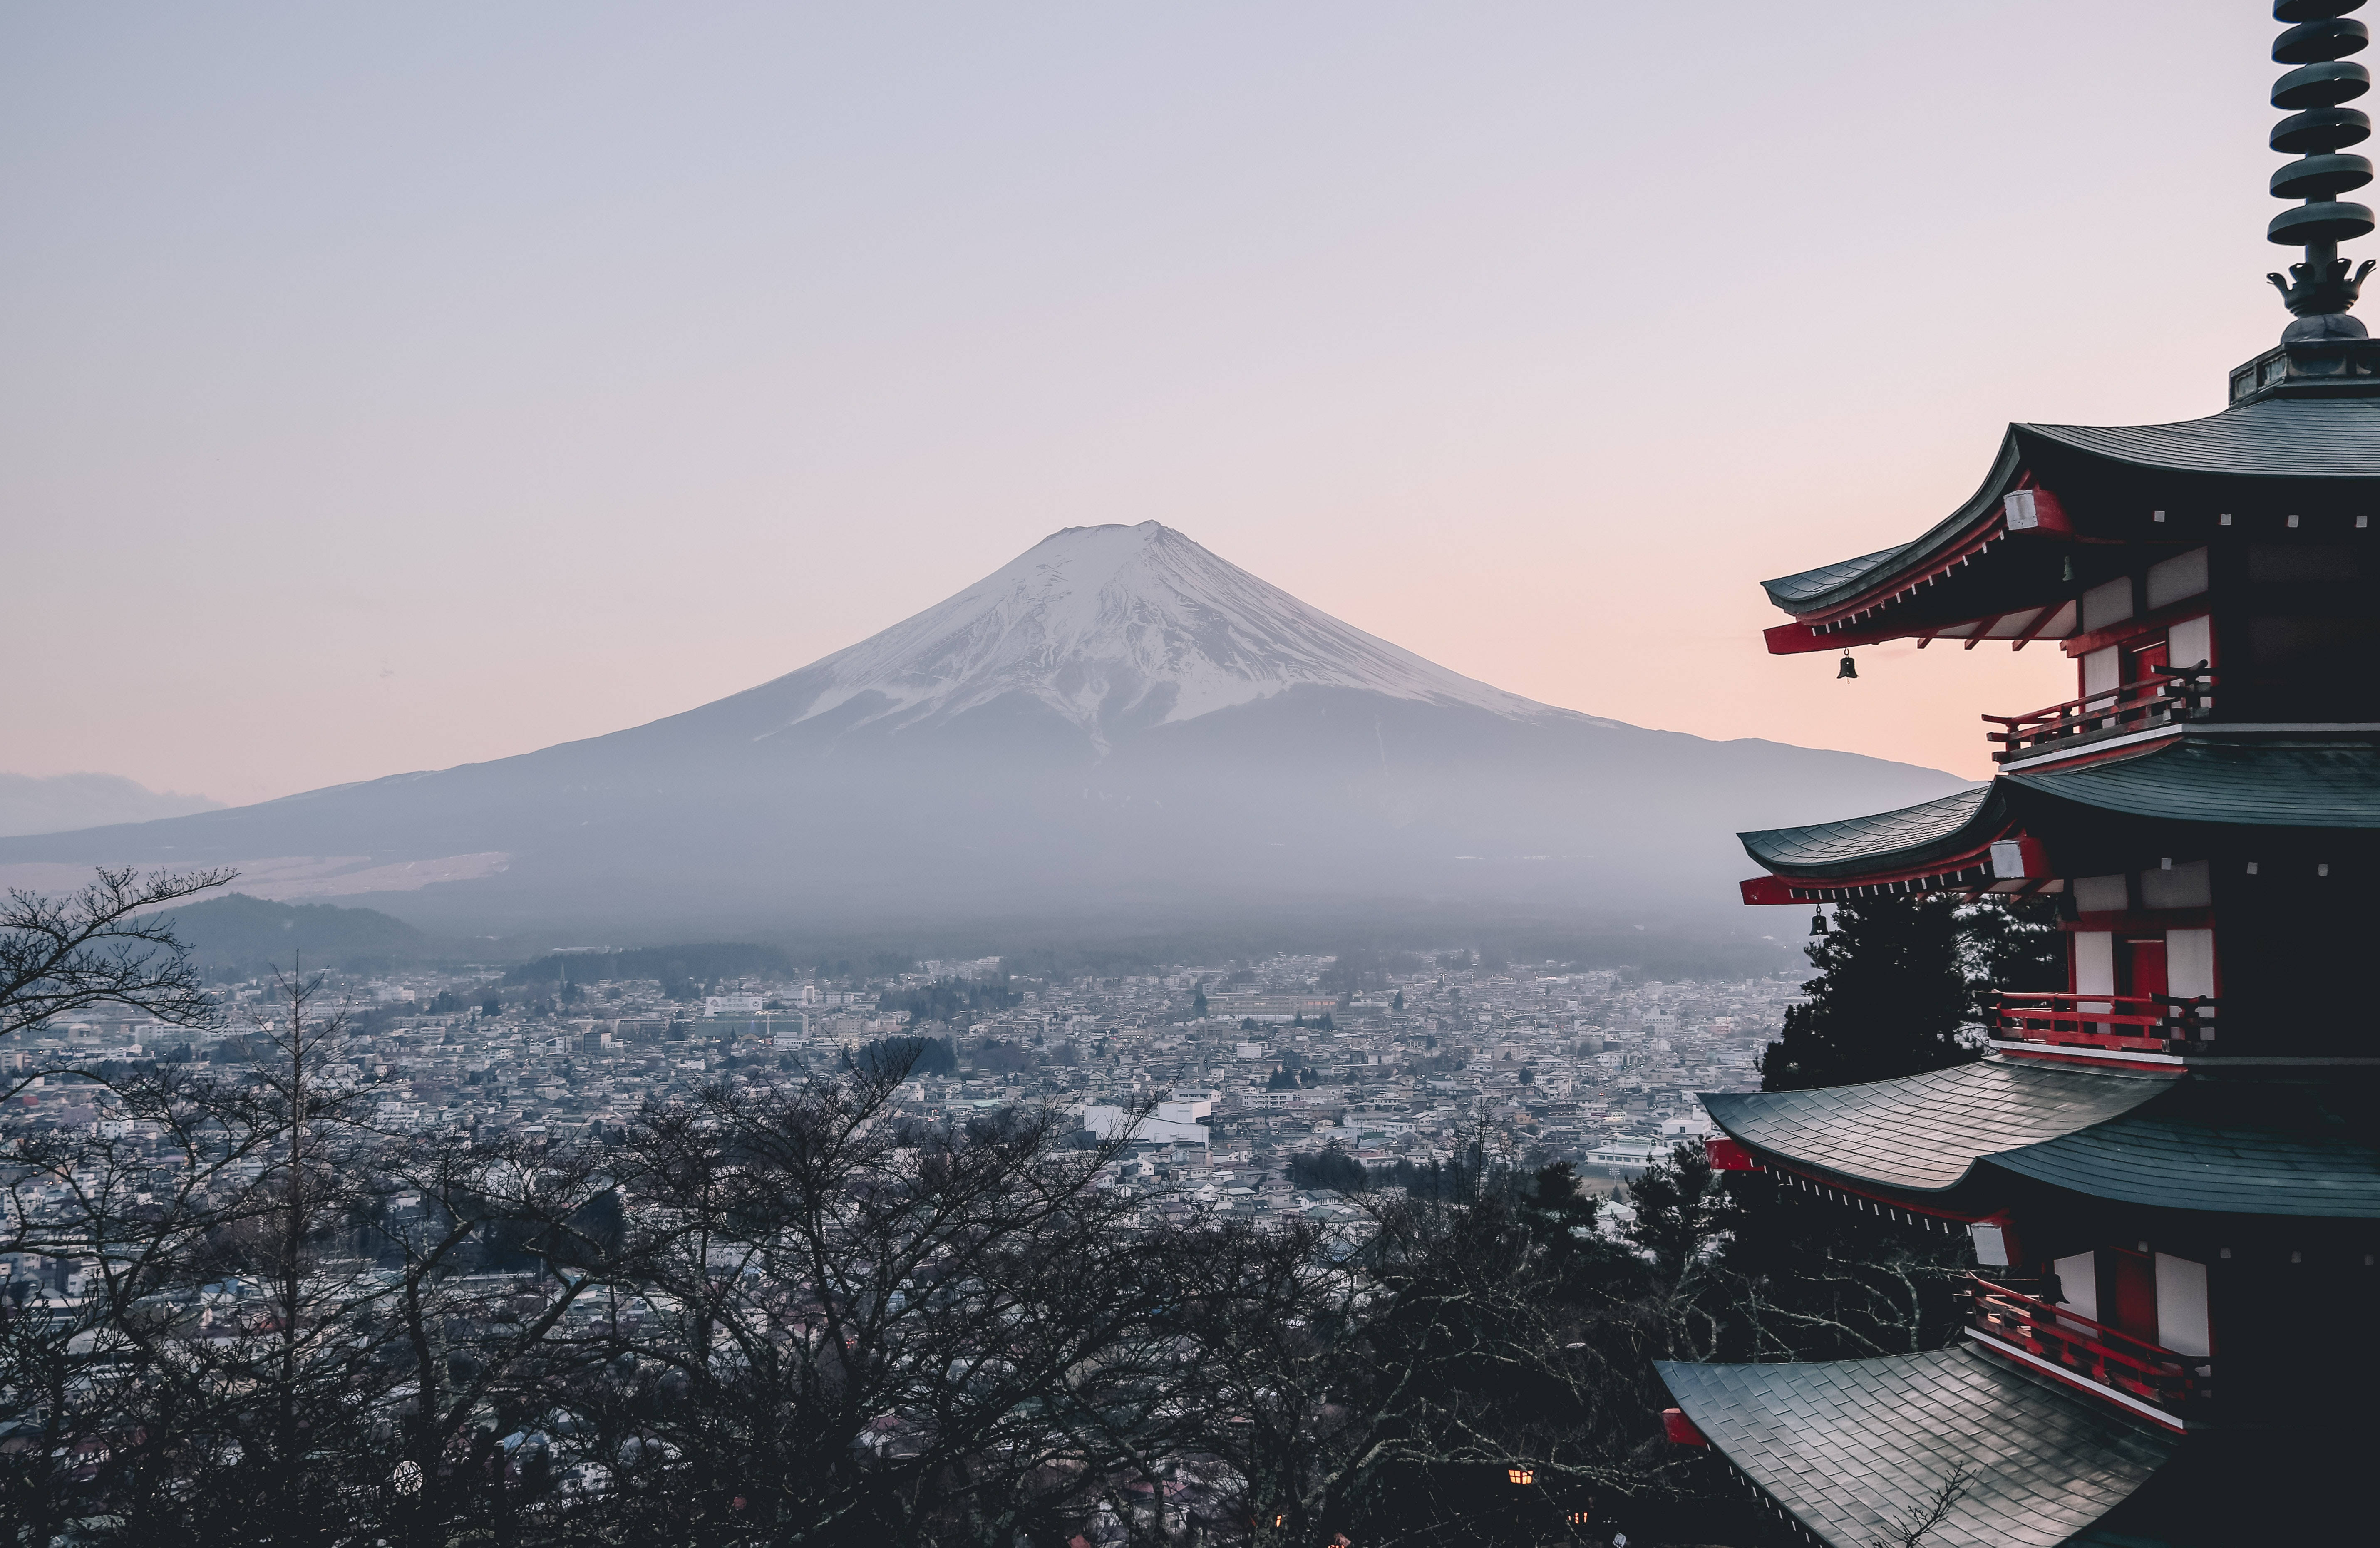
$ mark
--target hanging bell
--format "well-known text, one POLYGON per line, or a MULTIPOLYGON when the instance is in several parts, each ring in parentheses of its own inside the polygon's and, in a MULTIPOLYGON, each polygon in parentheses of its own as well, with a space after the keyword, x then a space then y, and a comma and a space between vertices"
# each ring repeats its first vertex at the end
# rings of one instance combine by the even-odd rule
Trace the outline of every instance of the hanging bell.
POLYGON ((1858 675, 1855 662, 1847 649, 1839 663, 1838 680, 1856 679, 1858 675))
POLYGON ((1822 909, 1815 912, 1811 925, 1809 934, 1814 937, 1828 935, 1829 927, 1822 909))

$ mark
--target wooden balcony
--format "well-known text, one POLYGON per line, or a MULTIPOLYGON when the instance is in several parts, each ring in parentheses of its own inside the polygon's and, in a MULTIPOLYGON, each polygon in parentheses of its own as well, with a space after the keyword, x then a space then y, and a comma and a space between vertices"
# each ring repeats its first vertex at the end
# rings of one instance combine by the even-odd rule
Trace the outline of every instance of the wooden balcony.
POLYGON ((2015 717, 1986 715, 1981 718, 2003 729, 1986 734, 1988 741, 2001 744, 1992 756, 2002 763, 2138 732, 2203 719, 2211 713, 2216 675, 2205 668, 2158 670, 2141 680, 2015 717))
POLYGON ((2029 1355, 2078 1385, 2095 1386, 2179 1421, 2205 1421, 2212 1399, 2210 1358, 2181 1354, 1978 1276, 1972 1276, 1969 1288, 1968 1324, 1988 1338, 2029 1355))
POLYGON ((1989 1036, 1998 1043, 2174 1055, 2212 1054, 2217 1002, 2212 997, 2130 996, 2082 993, 1998 993, 1989 1036))

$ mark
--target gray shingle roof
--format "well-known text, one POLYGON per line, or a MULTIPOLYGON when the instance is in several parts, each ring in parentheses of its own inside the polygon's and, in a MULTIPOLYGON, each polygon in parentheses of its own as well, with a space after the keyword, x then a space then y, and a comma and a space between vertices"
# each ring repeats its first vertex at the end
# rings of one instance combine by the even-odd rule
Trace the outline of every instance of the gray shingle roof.
POLYGON ((2365 399, 2274 399, 2231 407, 2208 417, 2169 424, 2131 427, 2095 427, 2025 423, 2010 424, 1992 471, 1973 498, 1911 542, 1762 583, 1772 603, 1789 611, 1807 613, 1842 603, 1879 585, 1899 571, 1937 555, 1991 514, 2020 468, 2046 450, 2060 449, 2141 469, 2229 477, 2342 479, 2380 478, 2380 401, 2365 399))
POLYGON ((1824 596, 1828 592, 1870 573, 1880 574, 1889 573, 1897 560, 1919 544, 1908 543, 1763 583, 1772 600, 1785 607, 1824 596))
POLYGON ((2177 1441, 2122 1418, 2116 1410, 2024 1374, 1968 1346, 1916 1355, 1811 1363, 1703 1365, 1664 1361, 1656 1366, 1683 1410, 1730 1461, 1833 1548, 1869 1548, 1925 1506, 1956 1469, 1968 1468, 1967 1492, 1926 1538, 1927 1548, 2052 1548, 2066 1542, 2139 1489, 2172 1457, 2177 1441))
POLYGON ((2135 754, 2071 768, 2002 775, 1997 782, 1894 811, 1794 828, 1738 833, 1752 859, 1775 874, 1821 880, 1903 870, 1974 850, 2008 828, 2011 808, 2024 810, 2010 791, 2098 810, 2183 822, 2269 827, 2380 828, 2380 748, 2367 744, 2221 740, 2191 735, 2135 754))
POLYGON ((2192 736, 2136 756, 2077 768, 2002 776, 2013 786, 2098 809, 2175 820, 2236 825, 2322 828, 2380 828, 2380 750, 2370 745, 2223 742, 2192 736))
POLYGON ((1925 803, 1880 814, 1795 828, 1738 833, 1738 837, 1752 858, 1773 872, 1815 877, 1915 865, 1931 858, 1970 851, 1997 835, 2005 823, 2003 804, 1990 800, 1992 786, 1985 785, 1925 803))
POLYGON ((1802 1092, 1705 1094, 1701 1101, 1722 1131, 1754 1147, 1852 1181, 1908 1192, 1940 1192, 1957 1186, 1982 1167, 2090 1196, 2150 1207, 2222 1214, 2380 1219, 2380 1103, 2370 1077, 2333 1070, 2318 1082, 2263 1072, 2140 1073, 1994 1058, 1909 1077, 1802 1092))
POLYGON ((1860 1181, 1915 1191, 1939 1191, 1957 1186, 1982 1157, 2063 1137, 2118 1117, 2168 1090, 2174 1077, 1988 1059, 1898 1079, 1798 1092, 1703 1094, 1701 1101, 1726 1133, 1748 1144, 1860 1181))
POLYGON ((2356 399, 2272 399, 2226 409, 2211 417, 2171 424, 2131 427, 2096 427, 2037 424, 2016 425, 2017 431, 2117 461, 2158 470, 2253 477, 2350 478, 2380 477, 2380 400, 2356 399))
POLYGON ((2148 1206, 2230 1214, 2380 1219, 2380 1142, 2370 1082, 2336 1074, 2319 1083, 2192 1075, 2155 1105, 2094 1127, 1988 1158, 1990 1166, 2091 1196, 2148 1206))
POLYGON ((1873 587, 1899 571, 1929 560, 1954 546, 1998 508, 2002 496, 2013 485, 2021 467, 2021 453, 2016 426, 2010 426, 1987 477, 1967 502, 1916 538, 1898 546, 1761 583, 1772 603, 1791 612, 1807 613, 1841 603, 1873 587))

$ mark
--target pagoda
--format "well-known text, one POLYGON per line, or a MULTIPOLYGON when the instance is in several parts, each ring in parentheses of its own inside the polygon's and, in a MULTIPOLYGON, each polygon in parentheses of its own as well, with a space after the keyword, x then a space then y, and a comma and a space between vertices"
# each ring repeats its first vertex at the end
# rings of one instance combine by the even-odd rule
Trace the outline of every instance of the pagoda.
POLYGON ((1672 1439, 1712 1447, 1790 1540, 1855 1548, 1915 1540, 1940 1548, 2121 1548, 2380 1541, 2380 1503, 2365 1474, 2380 1433, 2380 986, 2362 977, 2380 936, 2380 358, 2351 310, 2367 272, 2338 249, 2374 229, 2372 211, 2340 198, 2371 181, 2364 92, 2362 0, 2278 0, 2275 129, 2273 241, 2304 252, 2274 284, 2292 317, 2277 345, 2229 372, 2227 407, 2208 418, 2141 428, 2013 424, 1975 495, 1908 543, 1766 583, 1790 621, 1767 631, 1772 653, 1830 652, 1888 639, 2063 649, 2078 671, 2071 699, 2021 714, 1985 715, 1998 776, 1973 790, 1895 812, 1741 836, 1764 875, 1742 885, 1747 903, 1803 905, 1930 893, 2054 898, 2068 950, 2064 991, 1998 995, 1983 1058, 1942 1070, 1840 1088, 1707 1095, 1715 1166, 1766 1170, 1788 1188, 1973 1247, 1961 1336, 1943 1349, 1890 1358, 1799 1363, 1664 1364, 1672 1439))

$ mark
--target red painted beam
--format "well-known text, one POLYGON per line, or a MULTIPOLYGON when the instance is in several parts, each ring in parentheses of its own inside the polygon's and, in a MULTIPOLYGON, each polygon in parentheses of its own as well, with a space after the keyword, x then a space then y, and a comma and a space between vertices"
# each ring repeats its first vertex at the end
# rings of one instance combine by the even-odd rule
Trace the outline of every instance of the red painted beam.
POLYGON ((1768 653, 1779 655, 1821 652, 1885 642, 1936 632, 1943 625, 1911 624, 1841 630, 1822 634, 1806 623, 1795 623, 1768 627, 1763 631, 1768 653))
POLYGON ((1714 1171, 1750 1171, 1758 1169, 1757 1164, 1748 1149, 1739 1142, 1723 1137, 1711 1137, 1704 1139, 1703 1149, 1714 1171))

